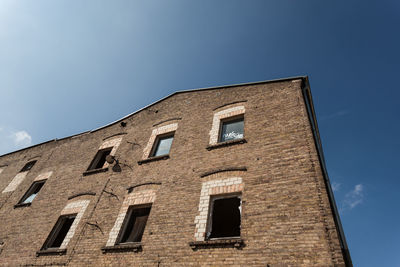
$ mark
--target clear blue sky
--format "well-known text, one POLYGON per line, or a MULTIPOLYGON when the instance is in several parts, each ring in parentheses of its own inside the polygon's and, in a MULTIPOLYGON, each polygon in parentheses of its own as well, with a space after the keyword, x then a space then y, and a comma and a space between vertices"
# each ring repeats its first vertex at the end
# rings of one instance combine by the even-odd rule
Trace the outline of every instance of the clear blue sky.
POLYGON ((208 1, 134 1, 130 0, 122 1, 60 1, 29 1, 1 0, 0 8, 0 155, 25 146, 67 136, 102 126, 178 90, 256 81, 299 75, 309 75, 318 120, 329 173, 332 181, 350 251, 355 266, 400 266, 400 220, 398 187, 400 182, 398 169, 400 145, 399 103, 400 65, 400 0, 364 1, 284 1, 236 1, 230 0, 208 1))

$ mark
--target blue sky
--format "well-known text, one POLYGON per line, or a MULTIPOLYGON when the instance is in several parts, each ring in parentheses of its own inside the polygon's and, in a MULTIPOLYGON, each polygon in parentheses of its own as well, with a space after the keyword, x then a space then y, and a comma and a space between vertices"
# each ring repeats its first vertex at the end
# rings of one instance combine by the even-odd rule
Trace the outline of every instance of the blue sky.
POLYGON ((102 126, 178 90, 273 79, 299 75, 309 75, 320 130, 328 168, 349 247, 355 266, 400 266, 399 197, 397 193, 400 182, 398 169, 400 144, 399 106, 400 34, 400 2, 395 0, 367 1, 286 1, 238 1, 230 0, 208 1, 131 1, 70 1, 27 1, 1 0, 0 5, 0 122, 0 154, 52 139, 67 136, 102 126))

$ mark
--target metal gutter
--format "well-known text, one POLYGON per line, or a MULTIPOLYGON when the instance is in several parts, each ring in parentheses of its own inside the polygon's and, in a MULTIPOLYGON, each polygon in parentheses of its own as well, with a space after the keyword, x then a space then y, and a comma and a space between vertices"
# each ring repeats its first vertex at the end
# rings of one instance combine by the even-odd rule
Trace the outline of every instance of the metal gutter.
POLYGON ((319 158, 320 163, 324 178, 326 188, 336 228, 339 236, 339 240, 345 264, 347 267, 351 267, 353 266, 350 254, 345 237, 343 229, 338 210, 336 204, 333 192, 327 170, 323 151, 319 132, 318 127, 316 116, 314 109, 310 87, 308 77, 304 77, 302 85, 302 92, 311 126, 316 147, 319 158))

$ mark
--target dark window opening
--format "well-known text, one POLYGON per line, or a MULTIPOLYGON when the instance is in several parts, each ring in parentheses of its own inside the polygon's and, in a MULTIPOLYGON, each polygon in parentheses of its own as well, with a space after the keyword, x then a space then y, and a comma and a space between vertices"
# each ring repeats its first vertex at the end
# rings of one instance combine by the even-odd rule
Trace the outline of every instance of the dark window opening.
POLYGON ((236 237, 240 237, 241 217, 241 200, 239 196, 234 197, 218 198, 212 199, 210 210, 211 218, 210 216, 209 230, 207 234, 207 238, 217 238, 236 237))
POLYGON ((33 183, 28 190, 21 199, 18 204, 24 204, 31 203, 37 195, 43 186, 45 182, 45 180, 41 180, 43 181, 38 181, 33 183))
POLYGON ((104 165, 106 161, 106 157, 111 153, 112 149, 112 146, 111 148, 107 148, 105 149, 99 150, 93 160, 89 166, 87 170, 91 170, 103 168, 104 165))
POLYGON ((151 154, 152 157, 160 156, 169 154, 172 143, 174 137, 174 133, 170 133, 167 135, 157 137, 156 141, 151 154))
POLYGON ((60 217, 55 225, 52 230, 44 245, 43 246, 42 250, 45 250, 51 248, 59 248, 64 240, 67 234, 70 229, 72 224, 76 218, 76 214, 72 215, 68 215, 60 217))
POLYGON ((20 172, 24 172, 28 171, 34 166, 37 161, 35 160, 33 161, 31 161, 26 164, 25 165, 21 170, 20 172))
POLYGON ((227 119, 229 120, 221 121, 221 126, 219 138, 219 142, 223 142, 232 140, 241 139, 244 137, 244 118, 242 115, 241 117, 232 119, 231 118, 227 119))
POLYGON ((151 205, 150 207, 146 207, 140 208, 130 207, 128 211, 121 229, 120 234, 119 244, 123 243, 134 242, 140 242, 142 238, 143 234, 147 221, 151 209, 151 205))

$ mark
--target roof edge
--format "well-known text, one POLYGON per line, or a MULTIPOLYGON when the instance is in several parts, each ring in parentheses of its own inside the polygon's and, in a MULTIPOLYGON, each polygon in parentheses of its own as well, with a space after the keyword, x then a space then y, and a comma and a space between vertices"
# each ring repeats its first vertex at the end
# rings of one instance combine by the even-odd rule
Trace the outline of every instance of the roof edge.
POLYGON ((329 177, 327 169, 318 126, 316 115, 314 108, 312 96, 309 82, 307 76, 302 85, 302 92, 307 114, 309 118, 310 126, 312 131, 317 152, 319 159, 321 169, 324 180, 329 202, 333 216, 334 223, 337 231, 342 254, 344 261, 346 267, 351 267, 353 266, 349 250, 345 236, 339 213, 334 196, 329 177))
POLYGON ((177 94, 193 92, 211 90, 228 88, 241 86, 262 84, 278 82, 300 79, 305 80, 309 80, 307 75, 302 76, 293 76, 285 78, 280 78, 276 79, 251 82, 234 84, 226 85, 222 85, 211 87, 207 87, 195 89, 191 89, 183 90, 176 91, 154 102, 147 105, 142 108, 131 113, 119 119, 100 127, 69 136, 63 137, 58 139, 57 138, 40 143, 20 149, 1 155, 0 154, 0 158, 5 156, 25 150, 42 145, 52 142, 60 141, 66 139, 70 138, 87 133, 95 132, 113 125, 124 120, 131 116, 144 110, 169 98, 177 94))
POLYGON ((90 131, 90 132, 94 132, 112 125, 121 121, 145 109, 150 107, 171 97, 178 94, 191 92, 202 91, 220 89, 250 85, 254 85, 268 83, 278 82, 292 80, 300 79, 304 80, 308 79, 308 76, 304 75, 305 76, 295 76, 291 77, 283 78, 268 80, 252 82, 227 85, 223 85, 211 87, 207 87, 195 89, 189 89, 176 91, 142 108, 127 115, 122 118, 105 125, 98 128, 96 128, 90 131))

